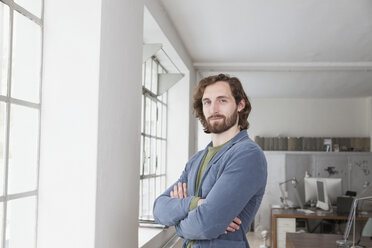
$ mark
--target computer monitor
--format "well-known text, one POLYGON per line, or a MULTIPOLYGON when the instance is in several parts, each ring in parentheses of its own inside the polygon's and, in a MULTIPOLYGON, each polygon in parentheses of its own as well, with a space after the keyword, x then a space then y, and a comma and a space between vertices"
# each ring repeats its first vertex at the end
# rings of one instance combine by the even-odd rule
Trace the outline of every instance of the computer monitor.
POLYGON ((313 201, 317 201, 318 199, 317 181, 320 181, 325 182, 326 186, 326 190, 327 196, 331 204, 335 205, 337 201, 337 197, 341 195, 342 195, 342 179, 340 178, 321 178, 305 177, 304 179, 305 193, 305 202, 313 201))

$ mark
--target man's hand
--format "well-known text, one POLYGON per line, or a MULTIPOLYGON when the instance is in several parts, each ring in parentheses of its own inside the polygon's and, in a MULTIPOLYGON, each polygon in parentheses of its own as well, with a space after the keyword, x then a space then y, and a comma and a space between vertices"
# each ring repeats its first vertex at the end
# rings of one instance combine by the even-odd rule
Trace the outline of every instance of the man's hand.
POLYGON ((242 223, 240 219, 236 217, 229 225, 226 230, 225 233, 226 235, 229 232, 235 232, 235 231, 240 229, 240 226, 238 226, 242 223))
POLYGON ((188 196, 187 193, 187 185, 188 184, 179 182, 178 185, 175 185, 173 191, 170 192, 170 197, 173 198, 177 198, 181 199, 182 198, 186 198, 188 196))

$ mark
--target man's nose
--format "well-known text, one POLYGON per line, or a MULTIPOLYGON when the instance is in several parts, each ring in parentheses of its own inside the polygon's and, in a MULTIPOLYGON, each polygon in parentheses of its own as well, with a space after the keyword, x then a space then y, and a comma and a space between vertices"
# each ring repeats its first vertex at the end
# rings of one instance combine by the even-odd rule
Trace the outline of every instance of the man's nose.
POLYGON ((219 107, 217 102, 212 102, 211 105, 212 105, 210 109, 211 109, 212 114, 215 114, 219 112, 219 107))

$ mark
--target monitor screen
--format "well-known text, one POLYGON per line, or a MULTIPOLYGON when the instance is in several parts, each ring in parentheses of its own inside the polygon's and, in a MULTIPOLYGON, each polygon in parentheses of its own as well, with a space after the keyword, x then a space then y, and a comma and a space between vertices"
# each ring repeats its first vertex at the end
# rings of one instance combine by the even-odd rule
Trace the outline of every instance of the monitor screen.
POLYGON ((320 179, 316 182, 317 186, 317 204, 316 206, 324 210, 329 210, 330 201, 329 203, 327 192, 327 185, 325 180, 320 179))
POLYGON ((317 181, 317 185, 318 195, 317 193, 318 197, 318 201, 324 202, 326 201, 325 196, 325 192, 324 183, 321 181, 317 181))
POLYGON ((317 181, 321 181, 325 183, 326 185, 326 192, 330 201, 332 204, 336 204, 338 196, 342 195, 342 179, 340 178, 319 178, 306 177, 304 178, 305 194, 305 202, 313 201, 317 201, 318 200, 318 196, 317 181))

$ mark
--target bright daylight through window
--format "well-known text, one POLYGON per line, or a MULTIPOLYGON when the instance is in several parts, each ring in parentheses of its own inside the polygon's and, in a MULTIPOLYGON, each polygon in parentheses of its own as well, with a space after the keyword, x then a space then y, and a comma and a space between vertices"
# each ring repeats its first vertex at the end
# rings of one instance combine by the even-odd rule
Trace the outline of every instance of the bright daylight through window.
POLYGON ((0 0, 0 221, 0 248, 36 248, 38 185, 39 151, 40 115, 42 52, 42 0, 17 0, 13 1, 5 0, 0 0))
POLYGON ((149 222, 153 221, 152 206, 156 197, 165 190, 166 180, 166 164, 167 120, 167 93, 158 96, 158 74, 162 74, 167 73, 155 56, 147 60, 143 65, 142 90, 143 88, 142 103, 141 148, 140 179, 140 203, 139 216, 140 222, 149 222))

